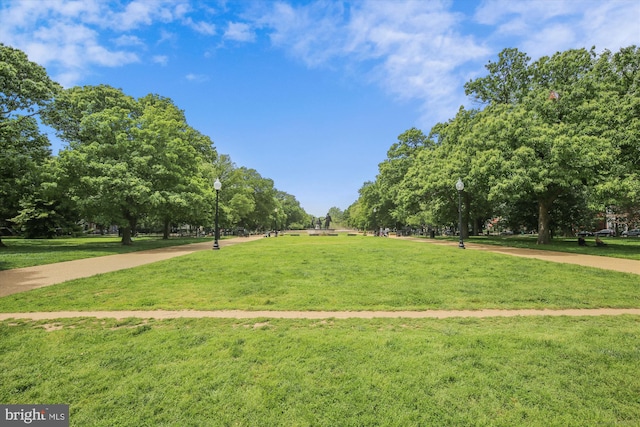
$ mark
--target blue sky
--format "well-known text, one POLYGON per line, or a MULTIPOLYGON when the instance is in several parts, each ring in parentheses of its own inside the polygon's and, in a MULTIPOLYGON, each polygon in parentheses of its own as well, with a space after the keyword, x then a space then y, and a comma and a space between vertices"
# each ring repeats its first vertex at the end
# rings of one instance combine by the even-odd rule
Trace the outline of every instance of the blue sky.
MULTIPOLYGON (((484 65, 506 47, 517 47, 534 59, 571 48, 596 47, 597 53, 640 43, 640 2, 633 0, 607 1, 497 0, 475 1, 384 1, 237 1, 155 0, 123 1, 4 0, 0 6, 0 42, 24 50, 31 60, 45 66, 50 76, 65 86, 105 84, 117 87, 136 98, 153 92, 170 98, 185 112, 190 125, 212 138, 219 153, 228 154, 236 165, 256 169, 263 177, 273 179, 276 188, 294 195, 308 213, 321 217, 334 205, 344 210, 357 199, 360 186, 376 177, 378 164, 384 160, 388 149, 403 131, 415 126, 427 133, 435 123, 451 119, 461 105, 473 106, 464 94, 463 84, 484 74, 484 65)), ((62 143, 54 141, 54 153, 62 143)))

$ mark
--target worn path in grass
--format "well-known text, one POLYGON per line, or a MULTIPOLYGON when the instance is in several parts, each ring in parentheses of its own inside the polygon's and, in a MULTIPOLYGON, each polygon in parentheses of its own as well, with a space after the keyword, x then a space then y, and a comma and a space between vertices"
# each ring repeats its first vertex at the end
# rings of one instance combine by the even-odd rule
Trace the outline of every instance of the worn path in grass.
MULTIPOLYGON (((131 317, 164 319, 171 318, 304 318, 316 319, 337 318, 438 318, 461 317, 530 316, 540 315, 549 316, 588 316, 629 314, 640 315, 640 309, 603 309, 526 310, 452 310, 404 311, 387 312, 371 311, 345 312, 310 311, 239 311, 235 310, 203 311, 182 310, 178 311, 161 311, 67 312, 14 313, 0 313, 0 320, 13 319, 44 319, 80 317, 114 318, 119 319, 131 317)), ((0 271, 0 297, 74 279, 133 267, 175 257, 202 250, 211 250, 211 241, 201 243, 88 259, 4 271, 0 271)), ((538 250, 503 247, 477 244, 465 244, 468 250, 483 250, 516 256, 541 259, 546 261, 575 264, 636 274, 640 274, 640 261, 623 259, 538 250)), ((258 239, 262 236, 220 240, 221 247, 258 239)), ((447 242, 424 239, 406 238, 420 242, 457 246, 457 242, 447 242)))
MULTIPOLYGON (((498 246, 472 243, 465 243, 466 249, 473 250, 481 250, 521 257, 538 259, 553 262, 572 264, 640 275, 640 261, 636 260, 609 257, 552 251, 498 246)), ((430 240, 425 238, 420 238, 402 237, 402 239, 441 245, 454 246, 458 246, 458 242, 430 240)))
MULTIPOLYGON (((0 297, 67 281, 134 267, 180 256, 203 250, 212 250, 212 241, 208 239, 204 242, 135 252, 69 261, 58 263, 0 271, 0 297)), ((255 240, 263 236, 252 236, 227 239, 220 239, 219 244, 222 248, 235 244, 255 240)))
POLYGON ((530 316, 567 316, 640 315, 640 309, 618 309, 603 308, 599 309, 582 309, 540 310, 530 309, 508 310, 491 309, 475 310, 437 310, 415 311, 254 311, 229 310, 209 311, 182 310, 176 311, 155 310, 151 311, 104 311, 76 312, 72 311, 52 312, 0 313, 0 321, 12 319, 45 320, 49 319, 80 318, 84 317, 122 319, 133 318, 154 319, 197 318, 267 319, 339 319, 410 318, 415 319, 432 318, 436 319, 455 318, 476 318, 530 316))

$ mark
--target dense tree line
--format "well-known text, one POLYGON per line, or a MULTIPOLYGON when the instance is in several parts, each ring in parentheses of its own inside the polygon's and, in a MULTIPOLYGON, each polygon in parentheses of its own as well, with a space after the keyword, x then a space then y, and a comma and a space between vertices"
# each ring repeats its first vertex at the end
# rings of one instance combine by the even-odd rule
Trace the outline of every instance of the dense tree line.
POLYGON ((360 190, 358 200, 346 210, 350 224, 361 228, 373 228, 381 225, 435 227, 457 224, 458 195, 454 185, 459 177, 464 180, 462 235, 480 232, 489 219, 500 217, 512 229, 537 231, 539 244, 549 243, 553 231, 570 234, 577 228, 591 228, 597 215, 607 210, 618 214, 630 227, 639 225, 640 182, 640 50, 634 45, 613 53, 606 51, 599 55, 585 49, 570 50, 543 57, 533 62, 526 54, 515 49, 505 49, 499 54, 497 62, 488 62, 486 75, 465 84, 465 93, 480 105, 474 109, 461 108, 449 122, 436 124, 427 135, 415 128, 402 133, 390 148, 374 182, 366 182, 360 190))
POLYGON ((268 229, 277 223, 280 228, 303 227, 310 219, 293 196, 277 190, 272 180, 263 177, 255 170, 236 166, 228 156, 218 154, 210 138, 188 125, 184 113, 168 98, 153 94, 136 99, 115 88, 106 85, 64 88, 48 77, 45 68, 32 62, 19 50, 0 44, 0 227, 19 228, 27 237, 51 237, 58 230, 70 230, 82 220, 104 226, 117 225, 121 231, 123 244, 132 244, 131 236, 141 222, 158 224, 167 239, 172 226, 180 224, 212 228, 215 200, 214 180, 218 177, 224 185, 220 195, 220 226, 224 228, 268 229), (57 136, 67 144, 56 157, 51 154, 49 138, 41 132, 36 117, 56 131, 57 136))

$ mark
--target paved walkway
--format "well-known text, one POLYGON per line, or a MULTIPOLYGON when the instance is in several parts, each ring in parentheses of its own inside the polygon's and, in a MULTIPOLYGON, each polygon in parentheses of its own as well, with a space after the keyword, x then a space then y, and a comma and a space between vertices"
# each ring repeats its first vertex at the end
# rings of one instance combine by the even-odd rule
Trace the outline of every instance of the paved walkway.
MULTIPOLYGON (((163 319, 168 318, 299 318, 317 319, 338 318, 424 318, 538 316, 589 316, 629 314, 640 315, 640 309, 602 309, 535 310, 531 309, 518 310, 443 310, 382 312, 378 311, 338 312, 316 311, 240 311, 236 310, 202 311, 185 310, 177 311, 123 311, 8 313, 0 313, 0 320, 14 319, 45 319, 79 317, 114 318, 119 319, 131 317, 163 319)), ((212 250, 212 241, 200 243, 115 255, 2 271, 0 271, 0 297, 71 280, 147 264, 203 250, 212 250)), ((539 250, 512 248, 469 243, 465 245, 468 250, 485 250, 491 252, 555 262, 574 264, 640 275, 640 261, 539 250)), ((238 238, 219 240, 222 248, 239 243, 262 239, 261 235, 245 238, 238 238)), ((402 238, 424 243, 457 246, 457 242, 441 241, 413 238, 402 238)))

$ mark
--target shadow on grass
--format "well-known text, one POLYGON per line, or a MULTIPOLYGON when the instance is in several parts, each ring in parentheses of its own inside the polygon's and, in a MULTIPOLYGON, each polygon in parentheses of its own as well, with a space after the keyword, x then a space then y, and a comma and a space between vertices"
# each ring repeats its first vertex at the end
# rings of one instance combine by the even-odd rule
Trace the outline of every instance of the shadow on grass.
POLYGON ((177 238, 165 240, 153 237, 146 237, 135 239, 133 245, 129 246, 122 245, 119 237, 110 236, 108 237, 68 238, 52 239, 11 239, 3 240, 7 246, 0 249, 0 271, 31 266, 48 264, 86 258, 129 253, 147 250, 202 242, 206 240, 191 238, 177 238))

